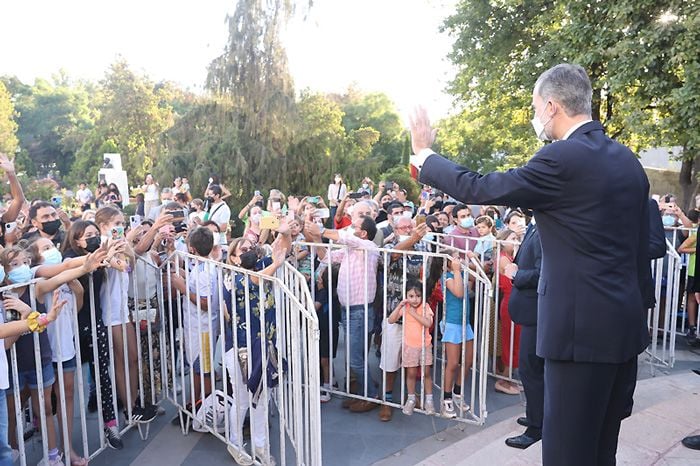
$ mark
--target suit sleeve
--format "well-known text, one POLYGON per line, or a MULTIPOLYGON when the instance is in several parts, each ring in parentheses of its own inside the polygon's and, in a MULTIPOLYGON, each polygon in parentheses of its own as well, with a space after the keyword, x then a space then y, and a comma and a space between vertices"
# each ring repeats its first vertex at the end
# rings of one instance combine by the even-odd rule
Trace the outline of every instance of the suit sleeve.
POLYGON ((651 260, 664 257, 666 253, 666 242, 665 233, 658 205, 655 200, 651 199, 649 201, 649 259, 651 260))
POLYGON ((449 194, 454 198, 464 203, 484 205, 517 205, 534 209, 549 209, 557 202, 567 178, 564 165, 561 160, 561 151, 555 148, 556 143, 540 150, 525 166, 502 172, 495 172, 483 175, 456 164, 437 154, 427 158, 420 172, 420 181, 449 194))
POLYGON ((534 247, 535 261, 534 268, 530 269, 519 269, 514 277, 513 284, 517 289, 537 289, 540 276, 542 254, 541 245, 538 233, 536 231, 531 239, 533 249, 534 247))

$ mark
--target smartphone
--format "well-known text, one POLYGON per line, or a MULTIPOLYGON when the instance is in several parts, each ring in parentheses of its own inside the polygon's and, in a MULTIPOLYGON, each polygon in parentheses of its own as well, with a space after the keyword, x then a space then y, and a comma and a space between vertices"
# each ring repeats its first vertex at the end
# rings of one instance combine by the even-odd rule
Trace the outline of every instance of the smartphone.
POLYGON ((138 227, 142 224, 143 218, 139 215, 134 215, 130 216, 130 229, 134 229, 138 227))
POLYGON ((175 228, 175 233, 180 233, 185 231, 188 229, 187 225, 183 222, 177 222, 173 224, 175 228))
POLYGON ((51 203, 56 207, 60 207, 62 202, 62 198, 59 196, 55 196, 51 198, 51 203))
POLYGON ((277 217, 273 216, 268 216, 266 217, 262 217, 260 221, 260 228, 262 229, 266 229, 275 230, 279 228, 280 224, 279 220, 277 217))
POLYGON ((124 237, 124 227, 120 226, 116 227, 112 227, 110 234, 110 239, 115 240, 123 239, 124 237))
POLYGON ((105 174, 99 174, 99 181, 103 181, 106 182, 106 179, 105 174))
POLYGON ((364 193, 360 192, 354 192, 352 193, 351 193, 347 196, 351 199, 361 199, 364 195, 364 193))
POLYGON ((5 233, 8 233, 12 231, 17 227, 17 223, 15 222, 10 222, 5 224, 5 233))
POLYGON ((330 217, 330 213, 328 208, 322 208, 320 209, 316 209, 313 215, 314 218, 318 218, 322 219, 330 217))
POLYGON ((185 215, 184 210, 177 210, 168 212, 168 213, 173 216, 174 219, 179 219, 184 218, 185 215))
POLYGON ((393 182, 391 181, 387 181, 386 184, 386 190, 389 191, 393 189, 393 182))
POLYGON ((17 321, 21 320, 21 316, 19 312, 15 310, 11 309, 6 309, 5 312, 5 322, 10 322, 17 321))
POLYGON ((312 197, 307 197, 307 200, 309 203, 316 204, 320 202, 320 197, 318 196, 310 196, 312 197))

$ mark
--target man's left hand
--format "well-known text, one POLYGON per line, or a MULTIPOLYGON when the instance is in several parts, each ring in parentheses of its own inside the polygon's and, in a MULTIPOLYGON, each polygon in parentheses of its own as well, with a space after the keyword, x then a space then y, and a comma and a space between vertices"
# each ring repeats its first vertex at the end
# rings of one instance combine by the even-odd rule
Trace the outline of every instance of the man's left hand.
POLYGON ((504 269, 504 275, 508 278, 512 280, 518 270, 518 266, 514 263, 509 263, 511 264, 506 265, 504 269))

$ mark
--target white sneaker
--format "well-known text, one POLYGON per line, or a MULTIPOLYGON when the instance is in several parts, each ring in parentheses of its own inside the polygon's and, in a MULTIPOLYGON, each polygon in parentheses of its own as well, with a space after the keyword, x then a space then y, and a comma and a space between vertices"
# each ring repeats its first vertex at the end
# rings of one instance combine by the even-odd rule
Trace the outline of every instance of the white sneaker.
POLYGON ((412 415, 416 404, 415 398, 408 398, 408 399, 402 409, 402 412, 406 415, 412 415))
POLYGON ((462 399, 462 395, 456 395, 454 394, 452 395, 455 406, 460 410, 462 414, 466 413, 470 411, 470 408, 469 404, 465 403, 463 397, 462 399))
POLYGON ((227 446, 227 450, 237 464, 243 466, 249 466, 253 464, 253 460, 250 455, 248 455, 243 448, 244 447, 239 448, 230 444, 227 446))
POLYGON ((42 459, 38 464, 37 462, 37 466, 64 466, 61 455, 59 455, 59 457, 53 460, 48 459, 50 460, 42 459))
POLYGON ((449 419, 456 418, 456 413, 454 409, 453 400, 451 399, 444 399, 442 402, 441 412, 441 416, 449 419))
POLYGON ((321 388, 320 400, 322 404, 323 403, 329 402, 331 399, 331 395, 329 391, 331 387, 327 384, 323 384, 321 388))
POLYGON ((433 398, 431 396, 430 398, 426 397, 424 409, 427 415, 433 415, 435 414, 435 410, 433 398))
POLYGON ((260 461, 263 466, 276 466, 275 458, 271 455, 268 456, 266 452, 264 447, 256 447, 255 450, 256 459, 260 461))

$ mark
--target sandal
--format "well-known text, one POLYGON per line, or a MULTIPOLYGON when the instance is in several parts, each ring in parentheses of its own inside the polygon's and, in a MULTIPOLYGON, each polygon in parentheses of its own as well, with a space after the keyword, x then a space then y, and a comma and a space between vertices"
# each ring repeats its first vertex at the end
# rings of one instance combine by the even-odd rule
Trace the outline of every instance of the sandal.
POLYGON ((520 392, 518 388, 502 380, 498 380, 495 385, 495 391, 510 395, 518 395, 520 392))
POLYGON ((70 465, 73 466, 88 466, 89 460, 89 459, 81 457, 79 455, 71 453, 70 458, 70 465))

